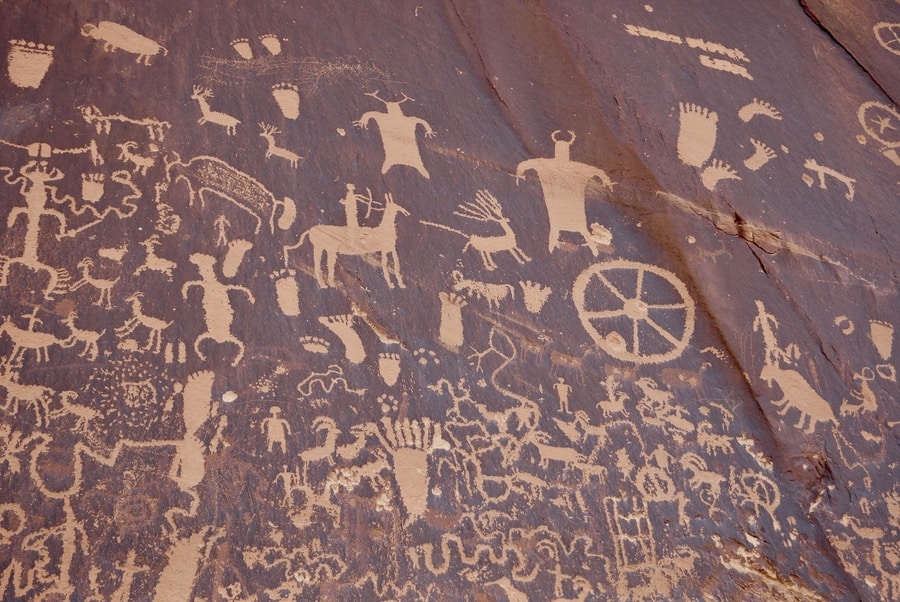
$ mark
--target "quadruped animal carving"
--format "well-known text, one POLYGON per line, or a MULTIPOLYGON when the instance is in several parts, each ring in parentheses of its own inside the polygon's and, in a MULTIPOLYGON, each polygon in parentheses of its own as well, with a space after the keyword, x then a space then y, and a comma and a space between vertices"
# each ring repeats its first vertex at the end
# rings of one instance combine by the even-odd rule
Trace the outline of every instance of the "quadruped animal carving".
POLYGON ((392 196, 389 192, 385 198, 381 222, 376 227, 358 227, 327 225, 317 225, 303 233, 295 245, 284 246, 284 256, 287 264, 289 251, 298 248, 305 243, 308 238, 313 248, 314 269, 317 282, 320 288, 327 288, 335 285, 335 269, 338 255, 354 255, 379 254, 384 278, 390 289, 395 287, 392 277, 400 288, 405 288, 400 269, 396 248, 397 239, 396 219, 399 214, 410 216, 409 212, 394 201, 392 196), (323 277, 322 264, 325 260, 325 276, 323 277))
POLYGON ((268 222, 270 232, 274 233, 276 223, 281 230, 287 230, 293 224, 297 214, 295 201, 286 196, 279 200, 259 181, 222 160, 212 156, 199 155, 183 163, 178 153, 173 153, 173 160, 166 162, 166 176, 163 189, 170 187, 180 182, 184 182, 188 188, 191 204, 198 197, 203 208, 210 198, 214 196, 229 202, 256 218, 255 234, 259 232, 263 223, 268 222), (282 210, 276 222, 276 212, 280 206, 282 210))
POLYGON ((494 254, 502 252, 509 252, 518 263, 523 264, 531 260, 518 246, 515 234, 510 225, 510 220, 503 215, 502 207, 497 199, 488 190, 478 190, 475 201, 460 205, 453 215, 489 223, 495 223, 502 228, 504 234, 495 236, 470 235, 462 231, 444 225, 422 220, 421 223, 462 235, 468 239, 463 248, 463 252, 470 248, 477 251, 481 256, 485 269, 489 271, 495 270, 497 266, 493 258, 494 254))
POLYGON ((133 54, 137 55, 136 61, 149 66, 151 57, 160 54, 165 57, 169 52, 156 42, 120 24, 108 21, 101 21, 97 25, 85 24, 81 30, 82 35, 103 42, 103 49, 108 52, 118 49, 133 54))

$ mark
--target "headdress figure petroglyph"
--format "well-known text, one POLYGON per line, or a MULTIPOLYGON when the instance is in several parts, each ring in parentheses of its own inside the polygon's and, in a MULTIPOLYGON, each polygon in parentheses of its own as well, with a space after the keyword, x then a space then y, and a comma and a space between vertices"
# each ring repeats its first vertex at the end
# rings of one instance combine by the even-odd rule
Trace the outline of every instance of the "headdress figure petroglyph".
POLYGON ((428 122, 419 118, 405 115, 401 107, 402 103, 415 100, 404 94, 402 100, 394 102, 389 102, 379 97, 377 89, 374 93, 365 93, 382 102, 385 106, 386 112, 371 111, 364 113, 353 125, 366 129, 371 121, 375 121, 380 131, 385 157, 381 173, 386 174, 390 168, 396 165, 408 166, 414 168, 426 179, 431 178, 422 161, 416 136, 417 128, 422 125, 426 137, 432 138, 435 134, 428 122))
POLYGON ((589 230, 585 210, 585 197, 588 184, 594 178, 599 179, 604 186, 611 189, 613 184, 605 172, 593 166, 570 160, 570 147, 577 137, 571 130, 567 141, 558 136, 562 132, 557 130, 550 135, 555 146, 554 157, 529 159, 519 163, 516 172, 517 184, 528 171, 534 171, 540 180, 550 223, 549 243, 548 247, 551 252, 559 245, 561 232, 575 232, 581 234, 595 257, 599 251, 599 245, 594 244, 592 234, 589 230))
POLYGON ((228 292, 235 291, 243 293, 251 304, 256 303, 252 291, 245 286, 223 283, 219 280, 214 268, 216 261, 214 257, 199 253, 195 253, 190 256, 190 262, 196 265, 201 279, 185 282, 182 288, 182 296, 187 300, 190 289, 194 287, 200 288, 202 292, 202 302, 206 331, 198 336, 194 343, 194 350, 201 359, 206 360, 206 355, 201 349, 201 343, 210 340, 219 344, 231 343, 238 348, 231 365, 237 365, 244 356, 245 345, 232 332, 234 312, 228 292))

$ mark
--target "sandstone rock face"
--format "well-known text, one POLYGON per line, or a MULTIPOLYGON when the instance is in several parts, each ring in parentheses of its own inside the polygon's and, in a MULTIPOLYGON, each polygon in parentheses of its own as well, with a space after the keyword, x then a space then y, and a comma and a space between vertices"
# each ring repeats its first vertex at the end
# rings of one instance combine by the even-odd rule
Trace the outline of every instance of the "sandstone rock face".
POLYGON ((45 4, 7 0, 1 3, 6 72, 0 88, 0 598, 60 600, 886 600, 900 598, 900 462, 897 360, 900 157, 900 4, 895 2, 679 3, 486 1, 329 3, 63 1, 45 4))

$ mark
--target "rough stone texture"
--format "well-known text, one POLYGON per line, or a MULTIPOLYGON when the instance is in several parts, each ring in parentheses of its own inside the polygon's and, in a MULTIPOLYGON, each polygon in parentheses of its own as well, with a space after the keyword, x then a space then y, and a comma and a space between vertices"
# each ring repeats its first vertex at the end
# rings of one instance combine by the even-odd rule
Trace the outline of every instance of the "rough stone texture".
POLYGON ((362 2, 333 7, 293 2, 35 2, 0 1, 7 72, 0 80, 0 318, 0 591, 3 599, 86 600, 884 600, 900 598, 900 503, 895 325, 900 323, 895 256, 900 250, 900 117, 896 108, 900 5, 895 2, 667 3, 605 2, 362 2))

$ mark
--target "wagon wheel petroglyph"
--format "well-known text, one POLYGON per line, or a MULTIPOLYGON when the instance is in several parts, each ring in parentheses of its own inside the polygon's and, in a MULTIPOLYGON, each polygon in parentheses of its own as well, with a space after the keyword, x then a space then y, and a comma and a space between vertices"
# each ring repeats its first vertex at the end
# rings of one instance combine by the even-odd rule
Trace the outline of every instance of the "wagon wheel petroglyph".
POLYGON ((596 344, 610 355, 620 360, 642 364, 662 363, 676 358, 683 352, 693 332, 695 317, 695 305, 684 283, 671 272, 653 265, 623 260, 614 260, 590 266, 578 276, 573 285, 573 299, 583 326, 596 344))

